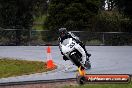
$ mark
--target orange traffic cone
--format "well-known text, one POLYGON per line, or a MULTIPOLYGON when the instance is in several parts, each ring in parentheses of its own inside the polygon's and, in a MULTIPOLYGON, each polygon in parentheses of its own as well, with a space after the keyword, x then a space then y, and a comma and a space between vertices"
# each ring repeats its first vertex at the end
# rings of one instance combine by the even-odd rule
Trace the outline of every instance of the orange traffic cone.
POLYGON ((49 45, 47 48, 47 63, 46 61, 47 65, 47 69, 51 69, 55 68, 55 65, 52 59, 51 54, 51 49, 49 45))

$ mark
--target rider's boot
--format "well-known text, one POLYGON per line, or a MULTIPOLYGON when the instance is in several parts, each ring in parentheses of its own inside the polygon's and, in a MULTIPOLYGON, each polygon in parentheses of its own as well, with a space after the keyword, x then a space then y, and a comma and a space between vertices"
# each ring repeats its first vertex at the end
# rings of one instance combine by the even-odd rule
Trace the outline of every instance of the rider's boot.
POLYGON ((86 58, 86 61, 90 62, 89 57, 88 55, 86 58))
POLYGON ((91 55, 92 54, 86 53, 89 58, 91 55))

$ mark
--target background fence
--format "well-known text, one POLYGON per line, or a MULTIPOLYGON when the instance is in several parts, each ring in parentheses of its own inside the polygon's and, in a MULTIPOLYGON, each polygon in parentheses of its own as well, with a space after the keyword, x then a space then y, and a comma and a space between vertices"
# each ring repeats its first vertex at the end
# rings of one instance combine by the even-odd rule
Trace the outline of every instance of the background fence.
MULTIPOLYGON (((4 30, 0 30, 0 45, 45 45, 49 44, 54 45, 58 45, 58 36, 57 32, 46 31, 40 30, 27 30, 11 29, 6 29, 4 30)), ((79 37, 80 37, 81 40, 87 45, 100 45, 117 46, 128 45, 132 45, 132 33, 122 32, 94 32, 78 31, 70 31, 73 33, 79 37)))

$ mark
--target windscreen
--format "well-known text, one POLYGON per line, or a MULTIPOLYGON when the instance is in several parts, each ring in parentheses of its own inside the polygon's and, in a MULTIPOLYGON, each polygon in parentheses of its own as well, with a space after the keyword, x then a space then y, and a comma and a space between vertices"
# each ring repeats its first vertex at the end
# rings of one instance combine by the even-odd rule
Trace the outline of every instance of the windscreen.
POLYGON ((70 39, 69 38, 64 40, 63 40, 62 44, 66 46, 68 44, 69 44, 70 39))

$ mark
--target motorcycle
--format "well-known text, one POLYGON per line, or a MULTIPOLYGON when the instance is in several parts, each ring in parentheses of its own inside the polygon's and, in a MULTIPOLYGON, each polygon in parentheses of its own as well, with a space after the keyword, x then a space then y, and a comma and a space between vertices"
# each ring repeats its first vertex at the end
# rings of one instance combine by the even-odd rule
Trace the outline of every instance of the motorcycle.
MULTIPOLYGON (((60 49, 67 58, 75 65, 79 68, 81 65, 82 69, 90 69, 91 67, 91 65, 88 59, 87 61, 86 59, 85 66, 83 62, 82 64, 83 59, 82 61, 82 51, 84 51, 82 47, 72 38, 68 38, 64 40, 63 40, 62 44, 61 42, 59 43, 60 49)), ((86 54, 87 58, 88 58, 88 57, 86 54)))

